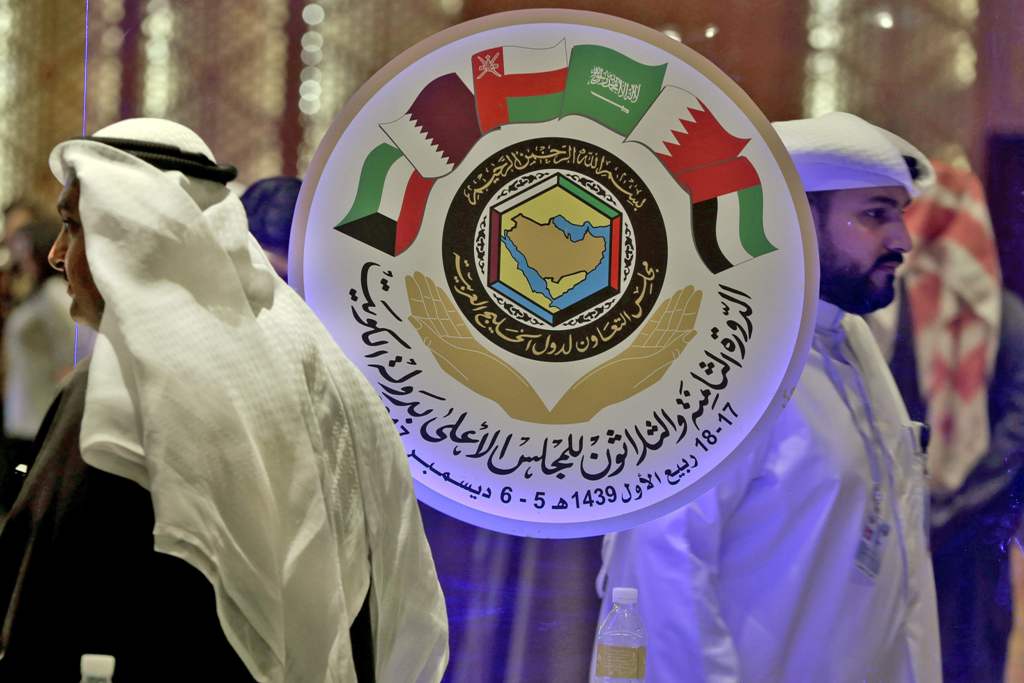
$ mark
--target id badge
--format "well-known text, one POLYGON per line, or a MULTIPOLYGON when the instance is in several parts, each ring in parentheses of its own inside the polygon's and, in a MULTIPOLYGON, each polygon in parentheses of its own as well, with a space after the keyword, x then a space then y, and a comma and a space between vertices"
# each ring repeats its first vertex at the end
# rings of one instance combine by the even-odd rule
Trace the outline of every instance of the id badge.
POLYGON ((858 569, 863 574, 870 579, 876 578, 880 572, 886 542, 891 530, 889 523, 885 521, 882 515, 882 494, 880 488, 876 485, 873 492, 872 501, 866 514, 855 558, 855 562, 858 569))

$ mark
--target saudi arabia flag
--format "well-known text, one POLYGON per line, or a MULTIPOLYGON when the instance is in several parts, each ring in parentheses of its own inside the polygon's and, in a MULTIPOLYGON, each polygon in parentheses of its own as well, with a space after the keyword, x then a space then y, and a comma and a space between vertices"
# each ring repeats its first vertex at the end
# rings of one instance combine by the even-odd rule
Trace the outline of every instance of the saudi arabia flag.
POLYGON ((381 124, 382 129, 424 178, 435 178, 445 175, 461 162, 473 145, 481 136, 477 123, 474 95, 456 74, 450 73, 435 79, 422 89, 405 115, 394 121, 381 124))
POLYGON ((692 94, 679 88, 667 85, 627 139, 650 148, 690 197, 693 208, 693 234, 698 253, 709 269, 717 273, 739 263, 775 250, 765 235, 763 223, 763 197, 758 174, 748 159, 739 155, 750 141, 730 134, 704 104, 692 94))
POLYGON ((624 136, 629 134, 657 97, 661 87, 667 65, 651 66, 640 63, 612 49, 594 45, 576 45, 572 50, 565 90, 562 115, 577 114, 587 117, 624 136))
POLYGON ((567 71, 567 60, 564 40, 552 47, 539 49, 510 46, 496 47, 476 53, 471 57, 479 128, 483 134, 506 123, 526 123, 550 120, 559 117, 567 71))
POLYGON ((396 147, 385 143, 378 146, 371 151, 364 162, 352 207, 335 227, 339 231, 393 256, 397 256, 409 247, 419 231, 427 198, 434 181, 424 178, 396 147))

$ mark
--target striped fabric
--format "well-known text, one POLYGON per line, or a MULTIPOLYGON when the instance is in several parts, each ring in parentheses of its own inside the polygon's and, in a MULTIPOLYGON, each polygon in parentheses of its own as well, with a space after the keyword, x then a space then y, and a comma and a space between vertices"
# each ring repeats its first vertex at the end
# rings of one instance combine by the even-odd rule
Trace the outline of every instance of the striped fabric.
POLYGON ((939 493, 955 492, 987 451, 990 439, 987 389, 996 354, 999 334, 1001 277, 994 237, 981 182, 971 173, 934 161, 938 181, 908 208, 905 220, 916 245, 906 264, 906 281, 912 316, 919 383, 927 408, 927 419, 933 430, 928 457, 933 489, 939 493))

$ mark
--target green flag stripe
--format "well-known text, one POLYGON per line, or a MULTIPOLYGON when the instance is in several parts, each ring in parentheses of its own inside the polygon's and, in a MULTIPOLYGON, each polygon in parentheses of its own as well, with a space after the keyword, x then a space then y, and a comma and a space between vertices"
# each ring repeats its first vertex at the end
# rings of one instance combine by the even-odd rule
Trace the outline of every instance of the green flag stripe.
POLYGON ((352 207, 338 225, 343 225, 364 218, 377 212, 383 192, 384 183, 390 168, 398 159, 402 157, 402 153, 395 147, 383 142, 371 151, 364 162, 358 183, 355 199, 352 207))
POLYGON ((611 219, 617 216, 618 212, 594 197, 563 177, 559 176, 558 181, 558 186, 606 217, 611 219))
POLYGON ((561 113, 563 93, 559 92, 546 95, 515 97, 509 97, 506 101, 509 115, 508 119, 510 123, 521 123, 547 121, 558 117, 561 113))
POLYGON ((753 257, 761 256, 777 249, 768 240, 765 234, 763 222, 763 192, 760 185, 738 191, 739 207, 739 219, 740 241, 744 249, 753 257))

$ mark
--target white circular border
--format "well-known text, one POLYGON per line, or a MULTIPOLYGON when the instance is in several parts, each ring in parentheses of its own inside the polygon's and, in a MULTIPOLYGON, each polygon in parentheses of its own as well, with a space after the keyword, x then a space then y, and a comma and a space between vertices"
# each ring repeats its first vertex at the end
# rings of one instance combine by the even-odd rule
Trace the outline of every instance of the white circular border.
POLYGON ((293 221, 289 252, 289 281, 300 294, 304 294, 304 254, 307 224, 316 188, 325 167, 344 131, 368 101, 394 77, 427 55, 450 43, 489 30, 527 24, 571 24, 614 31, 654 45, 699 71, 726 95, 747 117, 767 145, 781 171, 794 202, 804 249, 804 289, 801 321, 794 348, 779 386, 762 416, 731 453, 695 482, 653 504, 613 517, 571 522, 539 522, 505 517, 471 507, 441 494, 414 478, 415 492, 422 502, 462 520, 492 530, 524 536, 544 538, 567 538, 591 536, 629 528, 667 513, 697 497, 715 485, 734 464, 737 454, 753 444, 775 419, 794 391, 810 346, 818 288, 817 243, 804 191, 790 159, 774 130, 747 94, 712 63, 691 49, 657 31, 630 21, 597 13, 573 10, 542 9, 514 11, 491 15, 463 23, 440 32, 403 52, 375 74, 353 95, 335 118, 318 146, 305 175, 293 221))

